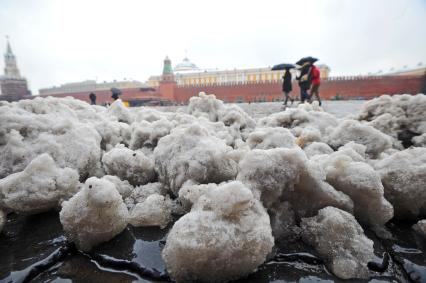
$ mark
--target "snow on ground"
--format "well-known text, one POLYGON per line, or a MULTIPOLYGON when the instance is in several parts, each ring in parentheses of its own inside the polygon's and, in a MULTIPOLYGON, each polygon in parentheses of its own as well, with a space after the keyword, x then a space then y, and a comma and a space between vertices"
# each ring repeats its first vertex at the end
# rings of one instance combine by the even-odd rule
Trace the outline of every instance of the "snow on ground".
POLYGON ((78 190, 79 183, 78 180, 78 174, 75 170, 68 168, 60 168, 56 165, 54 160, 46 153, 45 153, 34 158, 27 167, 21 172, 12 174, 0 180, 0 205, 8 210, 12 210, 17 212, 36 213, 59 207, 61 201, 74 195, 78 190))
POLYGON ((82 189, 69 200, 64 202, 60 214, 60 219, 66 235, 74 242, 78 248, 84 251, 88 251, 94 246, 100 243, 111 239, 125 229, 127 225, 129 216, 128 211, 121 197, 114 184, 104 179, 99 179, 95 177, 91 177, 85 183, 82 189))
MULTIPOLYGON (((324 106, 302 104, 283 110, 280 103, 226 104, 212 96, 200 93, 185 107, 142 108, 127 109, 119 99, 108 108, 95 106, 70 98, 39 98, 0 104, 0 226, 4 223, 8 213, 37 213, 51 209, 61 209, 60 219, 67 237, 83 250, 88 250, 120 233, 128 225, 165 227, 173 223, 162 255, 172 278, 179 282, 221 282, 242 277, 254 271, 264 261, 276 242, 300 238, 315 249, 336 276, 343 278, 368 278, 367 262, 372 259, 372 243, 364 234, 360 224, 370 226, 380 237, 386 234, 385 224, 394 217, 402 219, 424 219, 426 215, 426 119, 426 96, 421 94, 385 96, 366 102, 324 102, 324 106)), ((424 229, 420 222, 414 229, 424 229)))
POLYGON ((1 209, 0 212, 0 234, 6 221, 6 215, 1 209))
POLYGON ((357 278, 368 278, 369 271, 366 264, 374 258, 373 241, 366 237, 362 228, 351 214, 333 207, 327 207, 320 210, 317 216, 310 218, 304 218, 301 223, 302 231, 302 238, 308 243, 315 247, 317 251, 325 260, 328 266, 333 273, 340 278, 344 279, 357 278))
POLYGON ((130 213, 130 217, 129 222, 134 226, 158 226, 164 229, 171 220, 172 216, 171 217, 172 210, 171 205, 167 198, 161 195, 155 193, 148 196, 145 201, 136 204, 133 208, 130 213))
POLYGON ((179 219, 174 225, 168 236, 162 255, 171 276, 176 282, 224 282, 247 275, 256 270, 259 265, 265 261, 266 257, 271 251, 274 244, 269 217, 265 209, 248 188, 238 181, 211 186, 194 200, 191 211, 179 219))
POLYGON ((424 241, 426 241, 426 220, 421 220, 414 225, 413 224, 413 229, 421 236, 424 241))

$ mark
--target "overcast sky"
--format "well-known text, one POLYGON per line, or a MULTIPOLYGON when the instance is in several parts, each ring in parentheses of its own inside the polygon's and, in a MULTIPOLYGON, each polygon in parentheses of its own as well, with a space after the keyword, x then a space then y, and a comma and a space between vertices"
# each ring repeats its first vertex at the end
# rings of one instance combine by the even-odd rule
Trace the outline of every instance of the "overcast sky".
MULTIPOLYGON (((22 74, 28 79, 33 93, 38 93, 38 89, 68 82, 95 79, 99 81, 128 78, 144 81, 151 75, 161 74, 163 59, 167 55, 171 58, 173 66, 184 58, 186 49, 190 60, 202 68, 216 68, 223 69, 263 67, 285 62, 294 62, 301 57, 311 55, 317 57, 331 68, 331 75, 356 75, 405 66, 414 67, 420 62, 426 63, 426 0, 314 0, 310 1, 258 0, 224 0, 204 1, 200 0, 162 1, 122 0, 118 1, 90 0, 55 1, 51 0, 0 0, 0 52, 4 54, 6 46, 6 35, 10 36, 12 47, 22 74)), ((5 67, 1 59, 0 67, 5 67)))

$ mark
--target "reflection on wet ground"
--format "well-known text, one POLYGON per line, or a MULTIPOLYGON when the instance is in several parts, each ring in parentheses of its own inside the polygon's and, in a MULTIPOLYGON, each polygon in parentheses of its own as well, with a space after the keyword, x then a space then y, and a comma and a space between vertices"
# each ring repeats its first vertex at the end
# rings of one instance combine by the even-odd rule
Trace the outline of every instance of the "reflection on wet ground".
MULTIPOLYGON (((44 262, 62 247, 67 246, 57 212, 50 212, 32 216, 25 216, 9 215, 8 220, 0 237, 0 282, 157 282, 164 282, 165 266, 161 258, 161 251, 164 246, 168 229, 161 230, 157 228, 137 228, 129 227, 119 235, 110 241, 99 246, 88 255, 76 251, 68 253, 62 258, 51 265, 46 270, 38 272, 31 280, 27 280, 30 270, 44 262), (148 273, 135 272, 132 266, 143 267, 148 273), (152 278, 152 274, 161 276, 152 278)), ((371 271, 371 282, 426 282, 426 261, 423 254, 424 243, 411 232, 411 223, 391 222, 389 227, 395 239, 391 240, 380 240, 371 232, 366 230, 367 236, 375 241, 376 263, 382 263, 384 255, 389 254, 389 263, 383 273, 371 271)), ((235 283, 250 282, 258 283, 285 282, 343 282, 328 272, 321 260, 317 258, 314 251, 300 241, 290 243, 277 243, 275 254, 254 273, 246 278, 235 281, 235 283)), ((345 280, 345 282, 362 282, 358 280, 345 280)))

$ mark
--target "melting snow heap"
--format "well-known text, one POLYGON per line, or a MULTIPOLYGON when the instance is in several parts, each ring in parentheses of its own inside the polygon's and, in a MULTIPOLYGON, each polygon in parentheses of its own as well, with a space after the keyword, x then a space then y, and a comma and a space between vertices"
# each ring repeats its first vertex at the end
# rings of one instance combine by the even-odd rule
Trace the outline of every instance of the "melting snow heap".
POLYGON ((167 238, 167 242, 162 254, 172 279, 178 282, 224 282, 247 275, 256 270, 257 267, 265 261, 267 255, 271 252, 274 242, 269 217, 265 209, 248 188, 238 181, 234 181, 230 183, 202 185, 186 188, 183 196, 193 203, 191 211, 179 219, 174 225, 167 238))
POLYGON ((102 242, 110 240, 116 235, 123 231, 127 225, 129 216, 127 208, 123 201, 122 197, 116 189, 114 184, 106 180, 99 179, 95 177, 91 177, 85 183, 82 189, 67 201, 64 202, 60 214, 60 220, 66 234, 76 245, 80 249, 84 251, 88 251, 94 246, 102 242))
MULTIPOLYGON (((127 109, 119 99, 108 108, 95 106, 70 98, 39 98, 9 103, 0 101, 0 232, 9 213, 33 214, 52 209, 60 209, 60 220, 66 235, 80 250, 87 251, 122 232, 129 225, 171 227, 162 255, 171 278, 178 282, 224 282, 246 276, 256 270, 272 252, 275 243, 302 240, 313 247, 333 274, 344 279, 369 277, 368 262, 374 258, 372 241, 365 236, 364 229, 371 229, 380 237, 389 237, 385 224, 395 217, 401 219, 426 219, 426 95, 408 95, 382 96, 367 102, 356 117, 338 119, 315 105, 305 104, 255 120, 238 106, 225 104, 214 96, 201 93, 196 97, 191 98, 187 109, 174 112, 162 112, 152 108, 127 109)), ((421 221, 412 228, 425 236, 425 222, 421 221)))
POLYGON ((24 170, 10 175, 0 180, 0 205, 5 208, 16 212, 37 213, 49 210, 50 209, 59 207, 61 201, 70 197, 78 191, 79 182, 78 181, 78 174, 75 170, 68 168, 58 168, 54 161, 48 154, 45 153, 32 160, 24 170))
POLYGON ((358 278, 368 278, 368 272, 367 263, 374 258, 373 247, 373 241, 366 237, 363 230, 352 215, 346 212, 333 207, 327 207, 320 210, 317 216, 310 218, 304 218, 301 223, 302 231, 302 236, 305 241, 315 247, 320 256, 322 256, 333 273, 337 276, 343 279, 358 278))

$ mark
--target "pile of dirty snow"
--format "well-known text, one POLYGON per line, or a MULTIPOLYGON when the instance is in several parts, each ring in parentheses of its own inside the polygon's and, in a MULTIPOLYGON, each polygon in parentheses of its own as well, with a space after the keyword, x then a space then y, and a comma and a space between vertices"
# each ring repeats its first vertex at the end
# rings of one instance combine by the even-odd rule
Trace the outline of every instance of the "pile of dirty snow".
MULTIPOLYGON (((240 278, 253 272, 276 252, 275 245, 303 241, 314 249, 332 273, 342 279, 371 277, 368 262, 374 259, 373 242, 364 234, 364 229, 371 229, 379 238, 389 236, 386 225, 392 218, 417 220, 426 218, 426 95, 383 96, 366 102, 358 115, 352 115, 352 119, 336 117, 323 111, 317 104, 304 104, 255 120, 237 105, 225 104, 214 96, 202 93, 191 98, 185 111, 166 112, 144 107, 130 110, 118 99, 108 108, 93 106, 72 98, 40 98, 0 104, 0 232, 10 213, 34 214, 53 209, 60 210, 60 220, 67 238, 83 251, 87 251, 121 233, 128 225, 170 227, 162 256, 172 279, 178 282, 223 282, 240 278)), ((424 237, 426 221, 421 221, 412 228, 424 237)))

